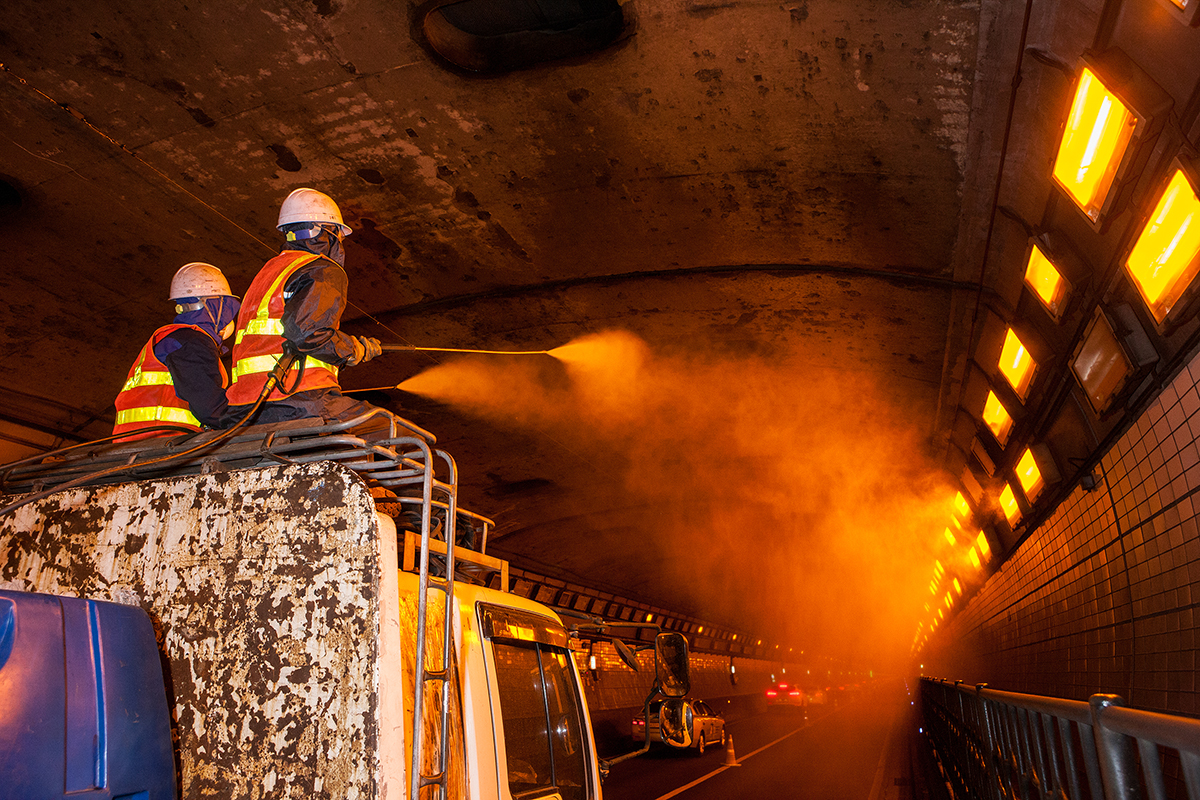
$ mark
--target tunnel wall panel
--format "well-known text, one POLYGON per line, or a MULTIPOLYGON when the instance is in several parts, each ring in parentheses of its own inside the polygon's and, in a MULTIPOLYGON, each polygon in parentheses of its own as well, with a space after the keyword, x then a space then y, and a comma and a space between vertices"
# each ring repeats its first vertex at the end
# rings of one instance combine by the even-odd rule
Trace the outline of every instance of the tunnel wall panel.
POLYGON ((1200 714, 1195 651, 1200 601, 1200 499, 1200 454, 1196 442, 1200 429, 1200 359, 1196 357, 1101 459, 1097 489, 1089 492, 1077 487, 1044 524, 1034 531, 942 631, 926 659, 925 674, 988 683, 1001 689, 1082 699, 1095 692, 1119 693, 1133 706, 1174 713, 1200 714))

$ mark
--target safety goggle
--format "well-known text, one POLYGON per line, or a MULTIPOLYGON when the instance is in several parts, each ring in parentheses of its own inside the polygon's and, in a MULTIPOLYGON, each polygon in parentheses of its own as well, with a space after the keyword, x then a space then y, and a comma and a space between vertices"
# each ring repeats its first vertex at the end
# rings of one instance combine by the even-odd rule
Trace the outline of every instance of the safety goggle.
POLYGON ((312 239, 317 237, 323 232, 328 232, 336 236, 339 241, 344 238, 341 228, 336 225, 318 224, 308 228, 286 232, 286 240, 290 242, 295 241, 302 241, 312 239))

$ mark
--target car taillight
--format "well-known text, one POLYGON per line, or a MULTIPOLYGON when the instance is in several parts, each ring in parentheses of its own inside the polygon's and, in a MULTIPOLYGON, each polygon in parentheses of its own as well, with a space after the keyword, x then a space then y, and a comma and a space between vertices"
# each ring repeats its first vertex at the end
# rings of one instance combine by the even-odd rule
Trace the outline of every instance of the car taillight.
POLYGON ((634 720, 633 724, 637 726, 644 726, 645 722, 642 720, 634 720))
POLYGON ((774 690, 767 690, 766 692, 766 696, 771 697, 777 696, 777 692, 774 690))
POLYGON ((798 690, 794 690, 789 693, 791 697, 792 696, 799 696, 800 692, 798 690))

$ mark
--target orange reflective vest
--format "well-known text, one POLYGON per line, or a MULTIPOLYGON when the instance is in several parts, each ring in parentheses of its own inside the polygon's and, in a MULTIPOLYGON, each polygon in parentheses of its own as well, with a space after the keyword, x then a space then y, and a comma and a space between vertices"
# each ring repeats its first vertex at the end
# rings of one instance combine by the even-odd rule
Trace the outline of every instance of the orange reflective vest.
MULTIPOLYGON (((114 402, 117 413, 113 434, 135 431, 159 423, 170 423, 199 431, 203 426, 191 412, 188 403, 177 395, 169 369, 154 354, 154 346, 172 333, 181 329, 191 329, 209 335, 203 329, 195 325, 171 324, 156 330, 142 349, 130 370, 124 386, 114 402)), ((150 437, 172 435, 161 431, 124 437, 115 441, 131 441, 150 437)), ((221 368, 224 383, 229 383, 222 363, 221 368)))
MULTIPOLYGON (((245 405, 254 403, 266 384, 267 377, 283 354, 283 332, 284 288, 291 276, 302 267, 322 256, 310 253, 289 250, 281 253, 264 265, 247 291, 240 309, 234 343, 232 383, 227 393, 230 405, 245 405)), ((306 355, 303 379, 293 391, 298 392, 324 388, 338 388, 338 370, 336 366, 306 355)), ((299 368, 299 359, 289 372, 284 386, 291 389, 299 368)), ((275 386, 266 400, 271 401, 283 399, 287 396, 275 386)))

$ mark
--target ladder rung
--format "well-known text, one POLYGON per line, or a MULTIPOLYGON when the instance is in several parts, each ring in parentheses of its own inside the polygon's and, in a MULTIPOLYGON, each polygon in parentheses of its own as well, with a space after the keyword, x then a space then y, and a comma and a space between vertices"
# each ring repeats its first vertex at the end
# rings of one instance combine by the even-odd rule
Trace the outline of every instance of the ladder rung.
POLYGON ((442 578, 431 575, 428 576, 428 589, 436 589, 447 593, 449 589, 449 582, 442 578))
POLYGON ((449 670, 445 668, 438 670, 424 670, 424 676, 423 680, 428 681, 447 681, 449 676, 449 670))
POLYGON ((422 788, 433 785, 443 785, 445 777, 445 772, 443 771, 431 776, 421 775, 420 784, 422 788))

